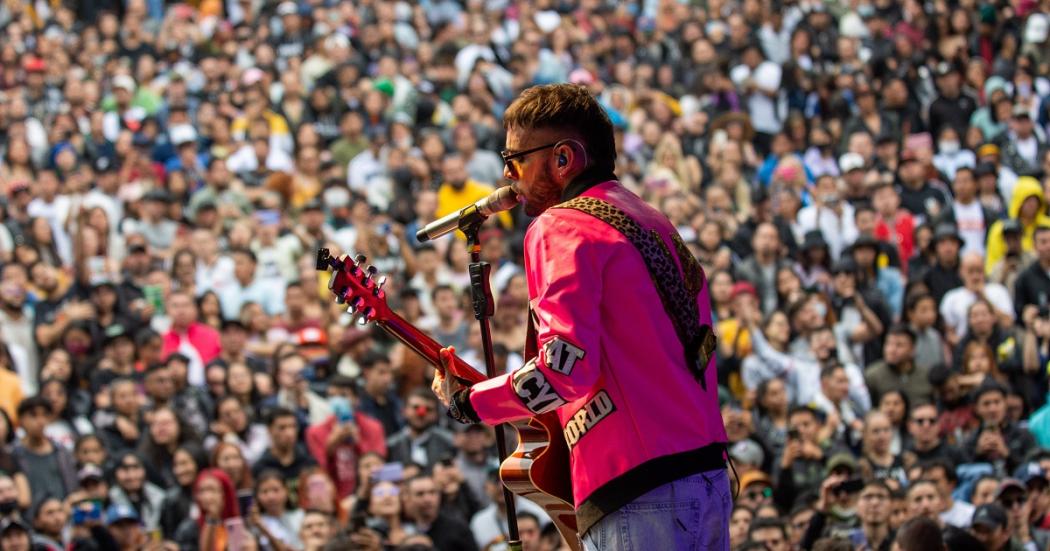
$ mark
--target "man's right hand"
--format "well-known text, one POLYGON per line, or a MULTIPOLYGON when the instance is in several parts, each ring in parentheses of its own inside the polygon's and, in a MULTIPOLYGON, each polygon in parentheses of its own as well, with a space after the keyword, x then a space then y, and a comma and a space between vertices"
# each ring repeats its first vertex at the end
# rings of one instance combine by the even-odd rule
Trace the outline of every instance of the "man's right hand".
POLYGON ((115 426, 125 440, 137 440, 141 434, 135 423, 123 416, 117 416, 115 420, 115 426))
POLYGON ((816 504, 816 509, 823 513, 828 513, 830 506, 834 500, 833 491, 836 487, 848 478, 844 475, 838 474, 827 477, 822 484, 820 490, 820 495, 816 504))

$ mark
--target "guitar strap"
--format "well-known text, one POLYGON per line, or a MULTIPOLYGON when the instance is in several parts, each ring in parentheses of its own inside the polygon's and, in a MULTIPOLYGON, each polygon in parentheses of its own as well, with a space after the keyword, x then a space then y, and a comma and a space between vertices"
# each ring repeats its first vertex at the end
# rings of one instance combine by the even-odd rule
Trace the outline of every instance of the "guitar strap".
MULTIPOLYGON (((666 312, 684 349, 686 364, 701 386, 706 390, 705 370, 716 349, 716 338, 710 325, 700 325, 699 310, 696 299, 706 281, 703 269, 676 231, 671 235, 677 256, 682 266, 681 272, 677 267, 674 257, 664 241, 655 230, 646 231, 633 219, 615 205, 593 197, 578 196, 551 208, 569 208, 588 214, 606 223, 624 235, 635 247, 641 255, 666 312)), ((535 352, 535 332, 532 315, 530 310, 526 355, 535 352)))

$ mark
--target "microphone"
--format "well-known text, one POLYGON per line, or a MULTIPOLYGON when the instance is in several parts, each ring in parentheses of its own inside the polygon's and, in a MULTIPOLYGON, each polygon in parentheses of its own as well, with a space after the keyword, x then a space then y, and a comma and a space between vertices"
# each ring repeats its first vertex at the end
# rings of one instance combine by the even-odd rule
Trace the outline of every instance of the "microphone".
POLYGON ((430 223, 416 232, 416 237, 419 242, 425 242, 470 225, 482 222, 493 214, 510 209, 519 203, 519 198, 516 192, 509 186, 504 186, 496 190, 484 198, 473 204, 430 223))

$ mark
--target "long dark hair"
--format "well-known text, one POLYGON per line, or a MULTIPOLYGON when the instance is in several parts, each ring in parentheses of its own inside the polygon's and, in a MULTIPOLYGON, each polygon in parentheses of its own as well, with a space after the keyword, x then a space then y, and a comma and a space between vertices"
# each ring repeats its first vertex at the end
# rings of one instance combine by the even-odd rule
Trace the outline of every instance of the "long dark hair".
MULTIPOLYGON (((147 428, 146 432, 139 445, 138 452, 148 463, 153 469, 162 469, 173 459, 174 451, 170 452, 163 446, 154 441, 151 431, 147 428)), ((192 427, 181 417, 175 409, 167 406, 162 406, 152 410, 153 414, 166 410, 170 412, 176 420, 179 432, 176 442, 176 446, 180 446, 188 442, 195 442, 199 439, 192 427)))

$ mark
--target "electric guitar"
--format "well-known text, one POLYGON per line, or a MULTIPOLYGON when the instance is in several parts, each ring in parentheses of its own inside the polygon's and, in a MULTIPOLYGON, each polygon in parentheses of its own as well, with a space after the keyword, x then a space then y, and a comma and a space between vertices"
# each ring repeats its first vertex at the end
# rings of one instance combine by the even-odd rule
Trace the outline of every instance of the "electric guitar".
MULTIPOLYGON (((512 492, 536 503, 546 511, 565 540, 574 551, 580 551, 569 467, 569 450, 556 412, 548 412, 520 422, 510 423, 518 432, 518 447, 501 463, 500 476, 503 484, 512 492)), ((378 278, 375 266, 364 266, 365 256, 334 258, 327 249, 319 249, 315 267, 320 271, 332 270, 329 287, 338 303, 345 304, 361 325, 372 322, 426 359, 447 377, 451 375, 467 386, 486 380, 485 376, 456 356, 445 373, 439 357, 442 345, 409 323, 389 308, 383 288, 386 278, 378 278)))

